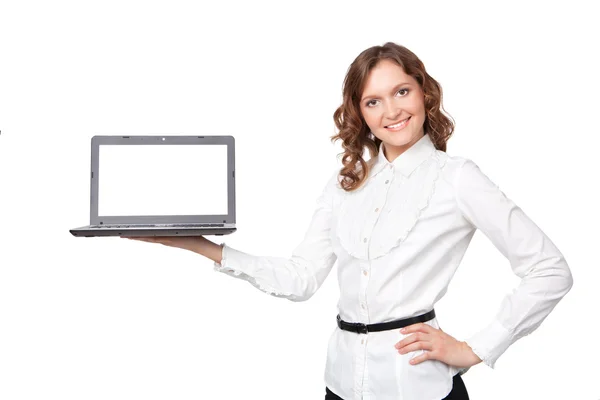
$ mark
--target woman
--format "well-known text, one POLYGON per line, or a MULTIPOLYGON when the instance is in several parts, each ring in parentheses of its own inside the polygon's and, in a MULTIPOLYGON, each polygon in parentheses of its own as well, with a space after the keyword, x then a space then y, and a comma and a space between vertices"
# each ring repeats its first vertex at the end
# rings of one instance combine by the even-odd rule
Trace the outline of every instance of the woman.
POLYGON ((460 374, 481 361, 493 368, 497 359, 512 343, 535 330, 572 286, 571 272, 561 253, 546 235, 469 159, 446 155, 446 143, 453 131, 453 122, 442 114, 442 90, 415 54, 400 45, 388 43, 364 50, 350 66, 344 82, 343 103, 333 114, 339 132, 331 140, 343 140, 343 168, 332 175, 320 197, 307 233, 290 258, 259 257, 201 238, 137 238, 194 251, 213 260, 217 271, 248 281, 262 291, 294 301, 308 300, 319 288, 337 260, 340 291, 338 325, 329 340, 325 375, 326 399, 393 399, 414 400, 469 399, 460 374), (435 316, 434 305, 444 294, 477 228, 481 230, 509 261, 513 272, 522 279, 521 286, 505 297, 497 314, 490 323, 465 341, 459 341, 441 330, 435 316), (362 156, 365 146, 372 156, 367 163, 362 156))

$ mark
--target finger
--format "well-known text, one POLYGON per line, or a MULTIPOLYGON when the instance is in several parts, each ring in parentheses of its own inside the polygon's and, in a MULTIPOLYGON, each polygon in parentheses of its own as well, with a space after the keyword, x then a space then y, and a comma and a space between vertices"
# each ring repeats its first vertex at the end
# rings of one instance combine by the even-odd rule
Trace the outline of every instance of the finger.
POLYGON ((400 349, 405 346, 422 340, 426 341, 430 341, 428 335, 422 332, 417 332, 403 339, 394 346, 398 349, 400 349))
POLYGON ((436 329, 425 323, 418 323, 416 324, 410 325, 401 329, 400 328, 400 333, 405 334, 419 331, 429 333, 433 332, 436 329))
POLYGON ((163 245, 166 246, 172 247, 176 247, 175 244, 174 239, 170 237, 155 237, 153 241, 154 243, 158 243, 163 245))
POLYGON ((128 239, 140 241, 151 242, 155 242, 154 238, 148 237, 125 237, 128 239))
POLYGON ((415 365, 420 363, 429 359, 433 359, 432 353, 428 351, 425 351, 425 352, 411 359, 410 362, 411 365, 415 365))
POLYGON ((424 350, 431 351, 433 348, 432 342, 420 341, 419 342, 413 343, 402 348, 397 351, 401 354, 405 354, 411 352, 420 350, 424 350))

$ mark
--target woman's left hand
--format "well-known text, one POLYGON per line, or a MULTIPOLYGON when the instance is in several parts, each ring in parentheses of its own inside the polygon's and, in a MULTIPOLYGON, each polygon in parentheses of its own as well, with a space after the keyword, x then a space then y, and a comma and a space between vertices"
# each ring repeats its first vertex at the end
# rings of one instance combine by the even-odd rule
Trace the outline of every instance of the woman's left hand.
POLYGON ((400 354, 404 354, 410 352, 420 350, 425 350, 425 352, 411 360, 411 364, 415 365, 430 359, 434 359, 459 368, 466 368, 477 364, 482 361, 472 350, 466 342, 459 341, 442 331, 424 323, 417 323, 404 328, 399 332, 404 335, 409 335, 395 345, 400 354))

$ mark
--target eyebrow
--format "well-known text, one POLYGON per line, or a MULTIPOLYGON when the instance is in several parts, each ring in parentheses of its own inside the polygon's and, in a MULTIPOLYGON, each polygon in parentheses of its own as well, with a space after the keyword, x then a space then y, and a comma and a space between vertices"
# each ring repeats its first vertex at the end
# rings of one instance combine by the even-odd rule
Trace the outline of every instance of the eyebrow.
MULTIPOLYGON (((406 85, 410 85, 412 84, 408 82, 404 82, 394 86, 394 88, 390 91, 393 93, 397 91, 401 86, 406 85)), ((364 100, 369 100, 373 98, 377 97, 377 95, 368 95, 362 97, 361 102, 366 101, 364 100)))

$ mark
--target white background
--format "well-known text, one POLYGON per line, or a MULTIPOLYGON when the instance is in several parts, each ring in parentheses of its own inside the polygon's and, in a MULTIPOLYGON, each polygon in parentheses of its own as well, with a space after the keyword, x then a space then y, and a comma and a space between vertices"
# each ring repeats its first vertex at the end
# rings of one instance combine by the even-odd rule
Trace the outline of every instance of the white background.
MULTIPOLYGON (((463 376, 472 399, 600 399, 597 336, 600 274, 598 258, 598 91, 597 38, 600 34, 591 1, 498 3, 422 2, 240 2, 121 1, 2 1, 0 11, 0 399, 323 399, 326 341, 334 328, 338 288, 334 270, 310 302, 294 303, 266 295, 245 282, 214 272, 212 261, 193 253, 160 245, 113 238, 74 238, 67 230, 87 224, 89 216, 90 139, 94 135, 129 134, 233 135, 236 139, 238 232, 230 236, 208 238, 255 255, 287 256, 302 239, 317 198, 333 170, 340 165, 341 146, 328 141, 334 130, 332 115, 341 100, 342 81, 352 60, 365 48, 392 40, 413 50, 444 89, 444 106, 457 123, 448 145, 448 154, 469 157, 548 234, 565 256, 574 274, 574 287, 538 330, 508 348, 493 370, 480 363, 463 376)), ((444 299, 435 306, 443 330, 461 340, 488 324, 503 298, 518 282, 501 253, 478 231, 444 299)))

